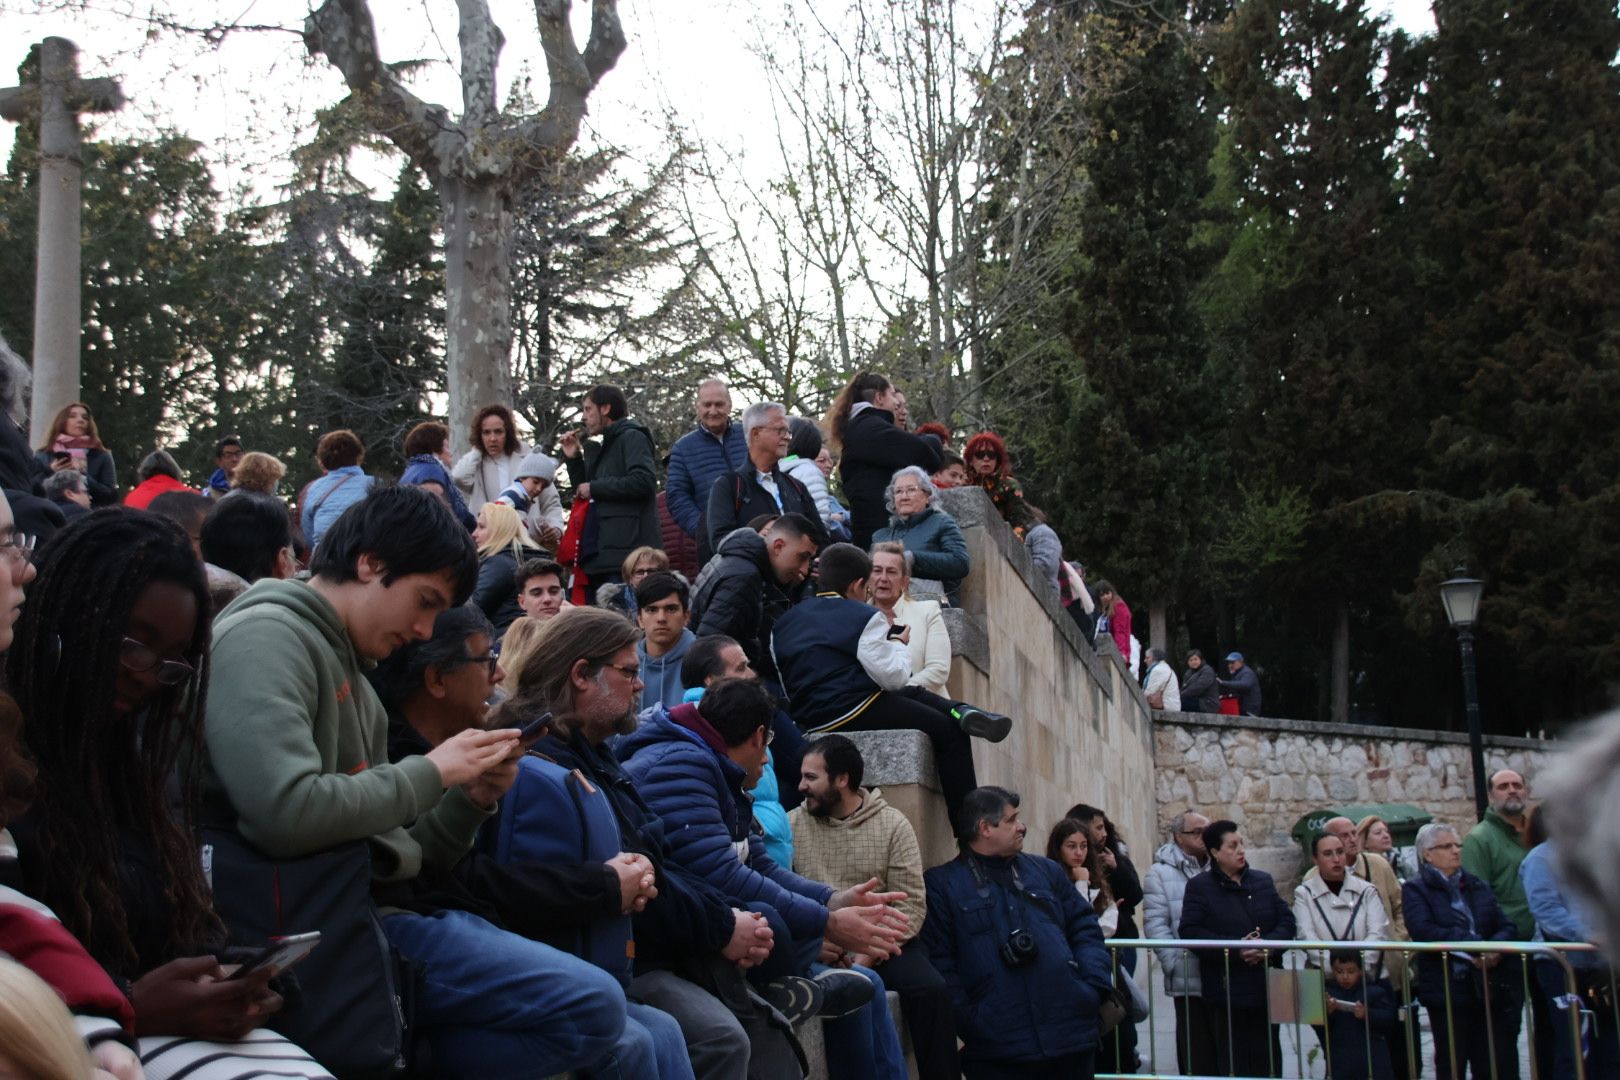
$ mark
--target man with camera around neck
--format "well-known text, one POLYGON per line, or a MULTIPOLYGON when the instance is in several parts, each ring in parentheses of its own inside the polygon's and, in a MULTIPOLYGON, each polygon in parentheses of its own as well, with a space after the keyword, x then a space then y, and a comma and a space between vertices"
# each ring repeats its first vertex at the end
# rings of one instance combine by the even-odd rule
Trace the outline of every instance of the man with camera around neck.
POLYGON ((926 872, 927 914, 921 938, 952 996, 964 1072, 967 1080, 1089 1078, 1094 1075, 1099 1005, 1112 989, 1110 960, 1094 914, 1054 861, 1021 852, 1026 828, 1018 813, 1019 795, 998 787, 979 787, 968 793, 959 815, 960 856, 926 872))

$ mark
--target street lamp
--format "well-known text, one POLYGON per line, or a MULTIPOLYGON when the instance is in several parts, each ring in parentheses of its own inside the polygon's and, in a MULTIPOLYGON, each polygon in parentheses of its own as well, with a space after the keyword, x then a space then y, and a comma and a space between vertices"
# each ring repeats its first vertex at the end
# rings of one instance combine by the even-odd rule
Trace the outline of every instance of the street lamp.
POLYGON ((1482 581, 1465 576, 1466 571, 1458 567, 1453 577, 1440 584, 1441 599, 1449 621, 1458 634, 1462 665, 1465 699, 1474 782, 1477 820, 1483 820, 1488 800, 1473 640, 1473 627, 1476 622, 1484 586, 1482 581))

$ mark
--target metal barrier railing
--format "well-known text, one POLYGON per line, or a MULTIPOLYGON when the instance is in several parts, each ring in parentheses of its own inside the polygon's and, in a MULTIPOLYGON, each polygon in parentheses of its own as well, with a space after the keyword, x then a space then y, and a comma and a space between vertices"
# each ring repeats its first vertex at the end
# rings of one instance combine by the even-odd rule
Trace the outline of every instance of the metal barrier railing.
MULTIPOLYGON (((1225 1024, 1227 1060, 1216 1062, 1214 1072, 1178 1072, 1177 1049, 1190 1056, 1191 1047, 1176 1045, 1173 1029, 1168 1062, 1159 1030, 1160 996, 1175 997, 1156 991, 1154 975, 1160 963, 1147 957, 1158 950, 1181 949, 1201 968, 1200 953, 1220 953, 1227 986, 1235 965, 1252 966, 1241 954, 1252 949, 1265 954, 1263 970, 1293 972, 1320 970, 1305 963, 1307 954, 1326 955, 1336 951, 1401 955, 1395 1031, 1386 1035, 1392 1055, 1409 1064, 1396 1077, 1438 1074, 1437 1060, 1422 1068, 1422 1017, 1426 1015, 1436 1050, 1443 1039, 1450 1073, 1438 1080, 1510 1080, 1519 1076, 1517 1030, 1529 1032, 1529 1080, 1588 1080, 1583 1053, 1583 1036, 1597 1019, 1582 1005, 1581 982, 1567 954, 1597 952, 1592 944, 1544 942, 1453 942, 1185 939, 1132 938, 1107 941, 1117 973, 1123 950, 1137 952, 1135 981, 1148 1000, 1148 1017, 1136 1027, 1139 1040, 1145 1035, 1140 1071, 1124 1059, 1129 1039, 1106 1035, 1096 1055, 1095 1075, 1101 1080, 1118 1077, 1182 1080, 1210 1076, 1253 1078, 1333 1076, 1330 1039, 1326 1037, 1325 988, 1310 976, 1278 979, 1266 975, 1267 1072, 1235 1071, 1238 1032, 1230 1004, 1216 1022, 1225 1024), (1567 1022, 1575 1051, 1571 1076, 1543 1076, 1536 1061, 1531 959, 1556 963, 1568 1001, 1550 1012, 1555 1022, 1567 1022), (1496 955, 1519 958, 1516 987, 1510 970, 1500 979, 1480 978, 1480 1002, 1454 1000, 1451 973, 1454 959, 1485 972, 1498 966, 1469 958, 1496 955), (1442 993, 1414 997, 1414 956, 1438 953, 1445 977, 1442 993), (1468 1065, 1478 1061, 1477 1032, 1467 1025, 1483 1021, 1488 1077, 1468 1065), (1288 1071, 1278 1032, 1292 1024, 1294 1071, 1288 1071), (1444 1031, 1433 1031, 1437 996, 1443 1003, 1444 1031), (1304 1027, 1314 1028, 1318 1045, 1306 1053, 1304 1027), (1498 1024, 1515 1024, 1515 1038, 1510 1046, 1498 1024), (1498 1060, 1507 1051, 1514 1055, 1511 1064, 1498 1060), (1276 1000, 1291 992, 1292 1001, 1276 1000)), ((1609 985, 1604 1018, 1620 1030, 1620 995, 1614 968, 1603 967, 1600 981, 1609 985)), ((1363 1025, 1365 1056, 1369 1078, 1390 1074, 1374 1069, 1376 1034, 1369 1017, 1363 1025)))

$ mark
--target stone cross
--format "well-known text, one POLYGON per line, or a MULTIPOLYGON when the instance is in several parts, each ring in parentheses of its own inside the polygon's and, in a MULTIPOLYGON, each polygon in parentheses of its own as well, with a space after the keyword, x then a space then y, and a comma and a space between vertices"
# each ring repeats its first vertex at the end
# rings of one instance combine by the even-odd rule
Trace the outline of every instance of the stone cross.
POLYGON ((63 37, 47 37, 38 48, 38 81, 0 90, 0 118, 19 123, 37 120, 40 164, 31 422, 32 445, 42 446, 57 410, 80 397, 81 271, 81 166, 78 118, 81 113, 115 111, 125 102, 117 82, 111 78, 79 79, 77 71, 77 46, 63 37))

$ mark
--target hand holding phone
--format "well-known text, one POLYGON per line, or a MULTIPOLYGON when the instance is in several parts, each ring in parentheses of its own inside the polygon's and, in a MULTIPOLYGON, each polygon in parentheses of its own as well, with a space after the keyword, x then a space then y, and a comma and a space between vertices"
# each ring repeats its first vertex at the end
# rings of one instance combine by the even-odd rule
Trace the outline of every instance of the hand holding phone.
POLYGON ((906 624, 893 623, 889 629, 887 635, 888 639, 900 639, 906 634, 909 628, 906 624))
POLYGON ((321 934, 318 930, 299 934, 271 938, 265 949, 257 956, 237 968, 228 978, 232 980, 241 979, 252 973, 268 968, 275 974, 293 965, 308 955, 320 942, 321 934))
POLYGON ((536 718, 522 725, 519 731, 519 742, 525 744, 531 743, 542 737, 552 725, 553 712, 547 711, 536 718))

